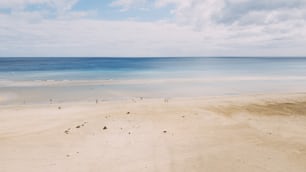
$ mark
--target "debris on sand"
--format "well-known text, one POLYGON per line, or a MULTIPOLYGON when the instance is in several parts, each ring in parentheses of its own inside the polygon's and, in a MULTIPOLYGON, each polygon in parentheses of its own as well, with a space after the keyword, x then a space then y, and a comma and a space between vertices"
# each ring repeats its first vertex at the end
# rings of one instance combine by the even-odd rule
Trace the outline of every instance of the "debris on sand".
POLYGON ((167 133, 166 129, 165 131, 164 129, 163 133, 167 133))
POLYGON ((89 122, 85 122, 80 126, 84 127, 86 123, 87 124, 89 122))
POLYGON ((69 134, 71 128, 69 128, 63 132, 66 134, 69 134))
POLYGON ((60 105, 58 108, 59 110, 63 108, 61 107, 60 105))
POLYGON ((104 125, 103 130, 106 130, 108 128, 105 126, 104 125))
POLYGON ((76 127, 76 128, 80 128, 82 126, 79 125, 77 126, 76 127))
POLYGON ((130 112, 125 113, 128 114, 130 114, 130 112))
POLYGON ((129 136, 131 133, 132 132, 128 132, 129 136))

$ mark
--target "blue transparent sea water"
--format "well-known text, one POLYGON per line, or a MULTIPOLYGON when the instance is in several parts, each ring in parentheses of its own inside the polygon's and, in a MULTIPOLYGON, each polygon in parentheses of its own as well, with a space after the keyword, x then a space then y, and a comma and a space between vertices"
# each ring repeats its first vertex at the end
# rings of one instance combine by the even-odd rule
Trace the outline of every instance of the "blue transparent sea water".
POLYGON ((42 100, 47 100, 51 97, 62 101, 83 100, 93 100, 99 98, 111 98, 134 97, 140 96, 147 97, 187 97, 213 95, 225 95, 248 94, 306 92, 306 58, 296 58, 292 57, 284 58, 229 57, 199 58, 187 57, 185 58, 0 58, 0 95, 9 93, 13 97, 20 99, 37 102, 42 100), (107 84, 86 85, 86 83, 81 85, 47 86, 36 85, 30 86, 18 85, 19 82, 28 81, 48 81, 46 80, 59 81, 79 81, 122 80, 140 80, 136 83, 107 84), (160 79, 164 82, 151 83, 147 81, 160 79), (193 82, 193 79, 198 80, 207 80, 211 82, 193 82), (175 79, 180 80, 180 82, 166 82, 175 79), (16 85, 6 84, 8 82, 18 83, 16 85))
POLYGON ((189 57, 187 58, 0 58, 0 79, 5 80, 44 80, 48 79, 55 80, 79 80, 102 79, 124 79, 147 78, 170 78, 203 77, 214 77, 265 76, 306 76, 306 58, 245 58, 241 57, 207 58, 193 58, 189 57))

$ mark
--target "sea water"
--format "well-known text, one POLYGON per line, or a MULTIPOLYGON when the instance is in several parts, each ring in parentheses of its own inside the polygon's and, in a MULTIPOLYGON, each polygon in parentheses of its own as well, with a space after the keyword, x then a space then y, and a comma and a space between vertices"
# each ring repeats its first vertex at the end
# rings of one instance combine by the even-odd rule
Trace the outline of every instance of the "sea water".
POLYGON ((286 57, 288 58, 264 57, 205 57, 201 58, 197 57, 163 58, 93 58, 0 58, 0 94, 10 98, 1 102, 6 104, 20 102, 38 102, 45 103, 52 99, 59 101, 92 101, 98 99, 112 99, 138 97, 187 97, 208 96, 273 93, 294 93, 306 91, 306 58, 286 57), (48 81, 60 82, 64 81, 68 83, 63 85, 51 84, 50 86, 48 81), (82 84, 74 84, 74 81, 82 81, 82 84), (100 81, 115 81, 106 84, 100 81), (37 83, 42 83, 46 80, 46 84, 34 84, 37 83), (99 81, 96 85, 94 81, 99 81))

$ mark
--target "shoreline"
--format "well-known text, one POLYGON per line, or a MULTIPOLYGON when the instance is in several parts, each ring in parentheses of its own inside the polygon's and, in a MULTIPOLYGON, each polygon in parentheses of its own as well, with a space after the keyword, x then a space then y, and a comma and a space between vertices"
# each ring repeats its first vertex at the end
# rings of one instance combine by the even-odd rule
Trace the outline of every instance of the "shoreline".
POLYGON ((306 81, 306 76, 269 76, 265 77, 261 76, 251 76, 245 77, 241 76, 237 77, 232 76, 228 77, 220 77, 206 77, 205 79, 197 77, 189 79, 184 78, 166 78, 158 79, 154 78, 146 79, 104 79, 82 80, 48 80, 50 79, 42 80, 0 80, 1 87, 32 87, 47 86, 51 87, 58 86, 90 86, 113 85, 124 85, 145 84, 157 84, 166 83, 168 84, 189 82, 192 83, 201 83, 220 82, 224 82, 247 81, 302 81, 306 81))
POLYGON ((0 107, 21 106, 33 106, 37 105, 41 106, 48 105, 64 104, 71 105, 89 105, 103 103, 123 103, 132 102, 136 103, 144 100, 149 101, 161 101, 170 100, 197 101, 206 100, 204 101, 211 100, 217 100, 218 103, 223 102, 231 100, 240 100, 238 99, 257 102, 268 100, 275 101, 280 101, 280 102, 288 100, 301 99, 306 98, 306 92, 288 92, 284 93, 265 93, 243 94, 238 94, 216 95, 199 96, 169 97, 161 97, 163 96, 150 97, 132 96, 126 97, 110 98, 112 97, 104 98, 95 98, 84 100, 72 101, 58 101, 51 99, 48 97, 43 98, 44 101, 38 103, 36 102, 25 103, 9 104, 1 104, 1 103, 11 99, 15 98, 14 102, 23 101, 15 95, 1 96, 0 98, 0 107))

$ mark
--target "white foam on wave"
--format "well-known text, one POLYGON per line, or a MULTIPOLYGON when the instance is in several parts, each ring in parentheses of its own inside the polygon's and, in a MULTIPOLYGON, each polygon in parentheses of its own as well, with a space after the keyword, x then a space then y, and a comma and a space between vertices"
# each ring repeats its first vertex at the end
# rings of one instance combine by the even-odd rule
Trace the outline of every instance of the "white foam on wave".
POLYGON ((49 86, 89 86, 108 85, 112 85, 135 84, 155 84, 188 83, 217 82, 224 82, 247 81, 306 81, 306 77, 300 76, 287 76, 277 77, 273 76, 263 77, 255 77, 228 77, 194 78, 187 79, 185 78, 179 78, 157 79, 138 79, 114 80, 110 79, 106 80, 32 80, 22 81, 4 80, 0 80, 0 87, 28 87, 49 86))

